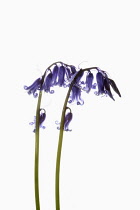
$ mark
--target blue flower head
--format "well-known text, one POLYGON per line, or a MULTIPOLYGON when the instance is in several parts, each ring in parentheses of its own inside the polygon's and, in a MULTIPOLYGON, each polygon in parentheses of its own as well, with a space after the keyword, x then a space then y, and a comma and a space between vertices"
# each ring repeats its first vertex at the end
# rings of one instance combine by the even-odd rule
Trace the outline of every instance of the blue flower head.
POLYGON ((52 94, 53 92, 54 94, 54 90, 50 90, 50 89, 53 85, 52 84, 53 80, 52 82, 53 76, 52 72, 50 72, 46 77, 44 81, 43 87, 44 91, 48 93, 48 92, 52 94))
POLYGON ((98 95, 105 93, 104 88, 104 78, 102 73, 100 72, 99 71, 96 75, 97 84, 98 88, 98 95))
POLYGON ((53 86, 57 85, 57 80, 59 67, 57 66, 59 65, 55 65, 52 72, 52 84, 53 86))
POLYGON ((120 98, 121 96, 120 92, 115 83, 112 79, 108 78, 108 82, 116 93, 119 95, 120 98))
MULTIPOLYGON (((40 128, 46 129, 44 128, 46 127, 42 125, 46 118, 46 113, 45 109, 42 109, 41 107, 40 112, 40 119, 39 124, 40 128)), ((31 125, 35 125, 36 123, 36 117, 34 117, 34 121, 29 123, 31 125)), ((36 131, 36 127, 33 131, 34 133, 36 131)))
POLYGON ((98 92, 97 95, 101 95, 102 94, 108 95, 111 99, 115 100, 111 92, 110 85, 116 93, 121 97, 121 95, 115 83, 112 79, 109 79, 107 75, 104 71, 101 70, 100 69, 96 75, 97 84, 98 88, 98 92))
POLYGON ((65 77, 66 69, 63 65, 59 67, 58 74, 58 84, 57 82, 58 86, 62 87, 63 85, 64 87, 65 81, 65 77))
POLYGON ((31 94, 34 94, 32 95, 36 98, 38 95, 37 91, 42 89, 43 78, 42 80, 43 77, 36 79, 33 83, 32 85, 28 86, 24 86, 24 89, 28 91, 26 92, 30 95, 31 94))
POLYGON ((84 89, 88 94, 93 87, 93 83, 92 85, 94 77, 92 73, 90 72, 89 72, 86 77, 86 83, 85 81, 86 87, 84 87, 84 89))
POLYGON ((69 129, 69 125, 72 119, 73 115, 70 109, 70 113, 69 111, 65 116, 64 129, 66 131, 72 131, 69 129))
POLYGON ((81 90, 79 86, 73 85, 70 96, 70 100, 67 102, 71 103, 75 101, 76 101, 77 105, 83 105, 84 103, 83 99, 81 97, 81 90))
MULTIPOLYGON (((66 107, 66 110, 69 109, 69 112, 65 114, 64 125, 64 131, 72 131, 69 129, 69 125, 73 117, 73 115, 70 108, 68 107, 66 107)), ((59 124, 60 126, 60 123, 58 121, 54 122, 58 125, 59 124)), ((57 127, 58 130, 60 130, 60 127, 57 127)))

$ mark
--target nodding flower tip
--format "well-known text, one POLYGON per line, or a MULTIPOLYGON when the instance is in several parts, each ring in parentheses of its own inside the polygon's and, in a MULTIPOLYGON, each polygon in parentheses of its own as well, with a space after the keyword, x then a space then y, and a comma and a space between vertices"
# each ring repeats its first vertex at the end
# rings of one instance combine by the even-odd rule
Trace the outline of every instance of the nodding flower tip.
POLYGON ((43 80, 42 77, 37 79, 33 82, 33 84, 29 86, 24 86, 24 89, 28 91, 26 92, 30 95, 31 94, 34 94, 32 95, 36 98, 38 95, 37 91, 42 89, 43 80))
POLYGON ((69 112, 65 115, 64 129, 66 131, 72 131, 69 129, 69 125, 73 117, 73 115, 71 111, 69 112))
POLYGON ((85 82, 86 86, 85 88, 84 86, 84 89, 88 94, 93 87, 93 83, 92 85, 94 77, 92 73, 90 72, 89 71, 86 77, 86 84, 85 82))
POLYGON ((84 103, 84 101, 81 97, 81 90, 79 86, 73 85, 70 95, 69 99, 70 98, 71 99, 67 102, 71 103, 75 101, 76 101, 77 105, 83 105, 84 103))
POLYGON ((121 95, 118 88, 117 87, 115 83, 112 79, 108 78, 107 74, 103 72, 102 74, 101 69, 96 75, 96 77, 98 89, 97 95, 99 95, 103 94, 107 95, 112 99, 115 101, 115 100, 112 94, 110 87, 111 86, 116 93, 121 97, 121 95))
MULTIPOLYGON (((69 129, 69 125, 73 117, 73 115, 71 111, 71 109, 67 107, 68 108, 65 108, 70 110, 69 112, 65 114, 64 123, 64 131, 71 131, 73 130, 69 129)), ((60 126, 60 123, 58 121, 54 122, 58 125, 59 124, 60 126)), ((57 127, 58 130, 60 130, 60 127, 57 127)))
MULTIPOLYGON (((43 124, 44 120, 45 122, 46 117, 46 113, 45 109, 41 108, 40 111, 39 125, 39 127, 44 129, 47 127, 43 126, 43 124)), ((34 121, 29 123, 31 125, 35 125, 36 123, 36 115, 34 118, 34 121)), ((34 128, 33 132, 36 132, 36 128, 34 128)))
POLYGON ((44 82, 43 87, 44 91, 48 93, 48 92, 52 94, 53 92, 54 94, 54 90, 50 90, 50 89, 53 85, 52 86, 52 81, 53 75, 51 71, 46 77, 44 80, 44 82))

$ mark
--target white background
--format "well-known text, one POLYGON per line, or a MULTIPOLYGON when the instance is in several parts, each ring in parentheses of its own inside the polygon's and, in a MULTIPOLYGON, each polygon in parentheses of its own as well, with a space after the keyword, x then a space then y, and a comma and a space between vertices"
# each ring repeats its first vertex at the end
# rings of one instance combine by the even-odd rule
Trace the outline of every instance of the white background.
MULTIPOLYGON (((28 125, 34 118, 37 100, 27 94, 23 87, 25 85, 30 85, 36 78, 40 76, 51 63, 60 60, 66 63, 78 66, 82 61, 81 67, 97 66, 107 71, 112 79, 117 83, 122 95, 120 99, 114 92, 115 102, 107 97, 97 97, 92 93, 84 97, 85 103, 83 107, 74 105, 72 107, 74 117, 70 127, 73 131, 65 134, 62 154, 61 169, 61 210, 105 210, 129 210, 140 210, 140 144, 139 123, 140 119, 139 80, 140 63, 139 58, 140 49, 139 6, 139 1, 111 0, 61 1, 48 0, 44 1, 18 1, 1 1, 0 10, 0 62, 1 80, 0 84, 1 90, 0 116, 1 120, 0 157, 0 209, 5 210, 11 209, 18 210, 35 210, 34 197, 34 137, 32 126, 28 125)), ((55 162, 58 138, 58 131, 54 122, 59 120, 65 95, 58 89, 55 94, 51 96, 46 94, 43 97, 43 105, 47 112, 46 129, 41 131, 40 154, 40 184, 41 210, 55 210, 54 184, 55 170, 55 162)))

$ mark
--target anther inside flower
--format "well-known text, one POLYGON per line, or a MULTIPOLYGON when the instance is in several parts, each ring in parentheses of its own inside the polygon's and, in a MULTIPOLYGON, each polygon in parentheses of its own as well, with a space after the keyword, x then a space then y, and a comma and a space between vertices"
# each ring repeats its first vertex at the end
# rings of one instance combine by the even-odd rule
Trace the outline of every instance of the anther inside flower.
MULTIPOLYGON (((73 115, 70 108, 68 107, 67 106, 66 110, 70 110, 66 113, 65 112, 64 126, 64 131, 72 131, 69 129, 69 125, 73 117, 73 115)), ((57 122, 59 121, 57 121, 55 122, 56 124, 61 124, 57 122)), ((57 127, 58 130, 60 130, 60 127, 57 127)))
MULTIPOLYGON (((45 126, 43 126, 43 122, 45 121, 46 117, 46 113, 45 109, 41 108, 40 111, 40 116, 39 127, 45 129, 45 126)), ((35 125, 36 123, 36 115, 34 118, 34 121, 29 123, 31 125, 35 125)), ((33 132, 37 131, 36 130, 36 128, 34 128, 33 132)))

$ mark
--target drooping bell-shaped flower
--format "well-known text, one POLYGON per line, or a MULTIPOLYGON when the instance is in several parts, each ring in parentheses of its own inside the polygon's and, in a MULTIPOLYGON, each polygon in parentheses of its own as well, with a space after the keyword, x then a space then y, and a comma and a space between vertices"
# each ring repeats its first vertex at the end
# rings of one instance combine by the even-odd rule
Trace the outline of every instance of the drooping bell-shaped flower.
POLYGON ((63 65, 59 67, 58 74, 58 80, 57 85, 61 87, 64 86, 65 82, 65 72, 66 70, 64 66, 63 65))
POLYGON ((112 79, 108 78, 108 76, 106 72, 104 71, 102 72, 101 70, 96 74, 96 78, 98 87, 98 93, 97 95, 103 94, 107 95, 112 99, 115 101, 115 100, 112 94, 110 87, 111 86, 116 93, 121 97, 121 95, 115 83, 112 79))
MULTIPOLYGON (((39 127, 45 129, 45 126, 43 126, 43 122, 45 121, 46 117, 46 113, 45 109, 42 109, 41 107, 40 112, 39 125, 39 127)), ((36 117, 34 117, 34 121, 29 123, 31 125, 35 125, 36 123, 36 117)), ((33 132, 36 132, 36 128, 34 128, 33 132)))
POLYGON ((72 131, 69 129, 69 125, 72 119, 73 115, 71 111, 69 112, 65 115, 64 129, 64 131, 72 131))
POLYGON ((84 87, 84 89, 88 94, 93 87, 93 83, 92 85, 94 77, 92 73, 90 72, 89 72, 86 77, 86 83, 85 81, 86 87, 84 87))
POLYGON ((115 99, 114 99, 110 89, 110 86, 108 78, 106 78, 108 77, 104 78, 104 82, 105 92, 107 95, 115 101, 115 99))
POLYGON ((103 94, 105 93, 104 86, 104 77, 102 73, 100 72, 99 71, 96 75, 97 84, 98 88, 98 95, 103 94))
MULTIPOLYGON (((64 131, 72 131, 69 129, 69 125, 73 117, 73 115, 70 108, 68 107, 67 106, 66 110, 69 109, 69 112, 65 113, 64 124, 64 131)), ((60 125, 60 122, 56 121, 55 124, 60 125)), ((59 130, 60 130, 60 126, 56 128, 58 129, 59 130)))
POLYGON ((73 85, 70 96, 70 100, 67 102, 71 103, 75 101, 76 101, 77 105, 83 105, 84 103, 83 99, 81 97, 81 90, 78 86, 74 85, 73 85))
POLYGON ((38 95, 37 91, 42 89, 43 77, 36 79, 33 83, 32 85, 28 86, 24 86, 24 89, 28 91, 26 92, 30 95, 31 94, 34 94, 32 95, 36 98, 38 95))
POLYGON ((58 65, 55 65, 53 69, 52 75, 53 73, 52 80, 52 84, 53 86, 57 85, 58 73, 59 68, 58 65))
POLYGON ((120 91, 119 90, 115 83, 112 79, 108 78, 108 81, 115 92, 121 97, 120 91))
POLYGON ((50 90, 50 89, 53 85, 52 84, 52 79, 53 75, 51 71, 46 77, 44 82, 43 87, 44 91, 48 93, 48 92, 52 94, 53 92, 54 94, 54 90, 50 90))

